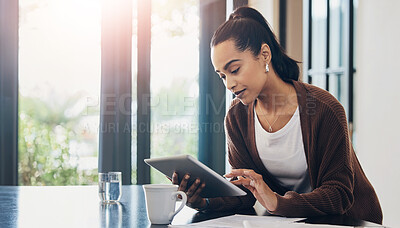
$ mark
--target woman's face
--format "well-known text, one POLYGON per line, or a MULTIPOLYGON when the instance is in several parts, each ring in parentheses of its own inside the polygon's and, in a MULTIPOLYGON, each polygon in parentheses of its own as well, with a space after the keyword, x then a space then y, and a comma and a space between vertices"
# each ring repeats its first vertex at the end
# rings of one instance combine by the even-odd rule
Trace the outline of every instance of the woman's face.
POLYGON ((256 59, 251 51, 247 50, 243 52, 237 50, 233 40, 227 40, 213 47, 211 51, 211 58, 215 70, 223 81, 226 87, 240 99, 242 103, 246 105, 250 104, 258 97, 266 82, 265 63, 265 58, 260 54, 256 59))

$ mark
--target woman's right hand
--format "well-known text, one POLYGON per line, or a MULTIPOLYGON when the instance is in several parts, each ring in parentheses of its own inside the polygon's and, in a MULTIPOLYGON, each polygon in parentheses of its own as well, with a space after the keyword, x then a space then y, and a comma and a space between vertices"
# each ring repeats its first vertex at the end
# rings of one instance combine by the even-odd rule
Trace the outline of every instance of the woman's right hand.
POLYGON ((190 174, 186 173, 181 182, 179 184, 179 180, 178 175, 175 171, 172 176, 172 184, 178 185, 179 186, 178 190, 181 191, 185 192, 187 196, 187 203, 186 205, 192 208, 205 208, 207 204, 206 200, 200 196, 200 194, 204 188, 205 186, 205 182, 201 183, 200 179, 197 178, 189 187, 188 182, 190 178, 190 174))

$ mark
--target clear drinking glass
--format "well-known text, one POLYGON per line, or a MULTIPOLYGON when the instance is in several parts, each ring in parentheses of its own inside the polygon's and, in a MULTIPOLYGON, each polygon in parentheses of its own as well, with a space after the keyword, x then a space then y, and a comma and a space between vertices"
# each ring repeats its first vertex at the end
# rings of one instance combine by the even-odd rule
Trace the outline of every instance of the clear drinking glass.
POLYGON ((123 225, 122 218, 123 214, 122 209, 122 204, 116 201, 113 203, 105 203, 101 202, 99 203, 100 217, 100 221, 101 223, 99 227, 104 228, 120 228, 124 227, 123 225))
POLYGON ((100 199, 104 202, 109 203, 115 202, 120 200, 122 193, 122 173, 120 172, 109 172, 107 173, 99 173, 99 195, 100 199))

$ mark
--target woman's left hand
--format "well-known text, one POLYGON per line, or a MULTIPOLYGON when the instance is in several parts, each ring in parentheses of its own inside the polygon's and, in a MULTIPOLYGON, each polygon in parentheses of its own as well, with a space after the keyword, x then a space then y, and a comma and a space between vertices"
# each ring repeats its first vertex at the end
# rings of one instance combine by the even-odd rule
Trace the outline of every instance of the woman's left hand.
POLYGON ((205 187, 205 183, 203 181, 203 183, 197 178, 190 186, 188 182, 190 178, 190 174, 187 173, 182 179, 180 183, 179 182, 178 173, 174 172, 172 176, 172 184, 177 185, 179 186, 178 190, 181 191, 185 192, 187 196, 187 206, 194 208, 206 208, 207 203, 206 199, 201 197, 200 194, 205 187))
POLYGON ((234 169, 229 173, 224 175, 225 177, 230 178, 238 177, 238 179, 231 182, 236 185, 241 185, 245 187, 250 190, 256 199, 269 211, 275 211, 277 204, 277 198, 275 194, 264 181, 261 175, 249 169, 234 169))

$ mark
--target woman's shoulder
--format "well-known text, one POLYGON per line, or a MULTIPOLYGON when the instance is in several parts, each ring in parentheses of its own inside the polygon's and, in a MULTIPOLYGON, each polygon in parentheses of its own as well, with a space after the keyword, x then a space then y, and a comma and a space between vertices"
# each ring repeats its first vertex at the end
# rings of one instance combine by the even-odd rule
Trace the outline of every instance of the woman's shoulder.
POLYGON ((246 121, 243 121, 243 120, 248 118, 249 112, 249 107, 253 105, 245 105, 237 98, 236 98, 232 100, 229 108, 226 114, 225 119, 225 123, 227 124, 231 123, 229 124, 235 123, 235 125, 240 124, 245 124, 246 121))
POLYGON ((232 109, 236 108, 237 109, 240 105, 241 103, 239 99, 237 98, 235 98, 231 101, 230 106, 228 110, 228 112, 232 109))
POLYGON ((314 108, 318 112, 322 112, 321 114, 327 113, 331 113, 337 116, 344 117, 345 119, 345 112, 344 108, 341 103, 337 99, 337 98, 327 91, 317 86, 302 82, 295 82, 297 89, 303 89, 305 93, 304 97, 299 99, 304 99, 305 105, 308 108, 314 108))
POLYGON ((231 139, 234 138, 237 140, 242 140, 244 136, 249 135, 248 131, 255 125, 251 123, 254 118, 254 114, 252 109, 254 108, 254 102, 248 105, 243 104, 238 98, 233 99, 227 112, 225 116, 224 122, 225 130, 226 135, 231 139))
POLYGON ((227 115, 240 115, 247 114, 247 113, 249 106, 250 105, 244 105, 238 98, 234 98, 231 102, 230 106, 227 112, 227 115))
POLYGON ((328 100, 336 100, 336 99, 331 93, 326 90, 314 85, 307 83, 299 81, 294 81, 295 86, 297 89, 300 88, 304 89, 306 93, 311 95, 315 97, 316 98, 324 98, 328 100))

